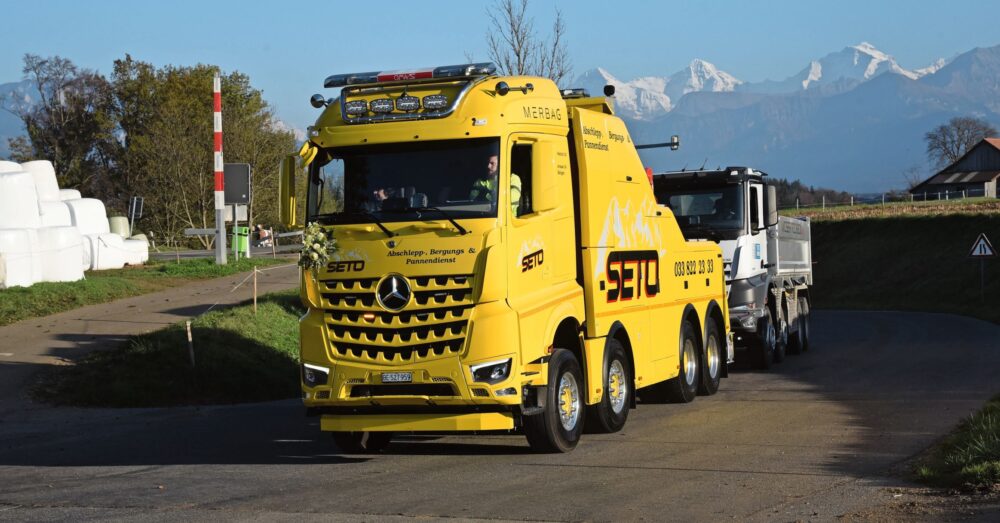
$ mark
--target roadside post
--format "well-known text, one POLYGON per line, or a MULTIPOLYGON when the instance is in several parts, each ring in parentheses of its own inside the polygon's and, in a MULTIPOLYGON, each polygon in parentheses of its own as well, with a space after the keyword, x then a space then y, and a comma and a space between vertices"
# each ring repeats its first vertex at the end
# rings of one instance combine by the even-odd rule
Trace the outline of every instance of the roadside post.
POLYGON ((216 265, 227 265, 226 248, 224 175, 223 170, 223 144, 221 102, 221 76, 216 72, 213 83, 213 101, 214 113, 213 117, 214 135, 214 186, 215 228, 215 245, 216 265))
POLYGON ((987 237, 985 233, 981 233, 975 241, 969 254, 970 257, 979 259, 980 263, 981 289, 981 300, 985 303, 985 262, 987 258, 996 257, 996 251, 987 237))
POLYGON ((135 234, 135 230, 134 226, 136 221, 142 217, 144 198, 139 196, 134 196, 130 198, 128 209, 129 227, 129 235, 131 236, 135 234))

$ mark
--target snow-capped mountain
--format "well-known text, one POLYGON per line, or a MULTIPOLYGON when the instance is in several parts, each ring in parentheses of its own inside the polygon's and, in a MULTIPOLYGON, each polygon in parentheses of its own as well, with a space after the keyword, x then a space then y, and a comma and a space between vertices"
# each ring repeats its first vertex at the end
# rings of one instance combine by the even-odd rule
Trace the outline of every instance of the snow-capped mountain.
POLYGON ((945 65, 944 59, 940 59, 930 66, 915 70, 909 70, 900 66, 892 56, 881 51, 867 41, 856 45, 850 46, 811 62, 797 74, 781 81, 766 81, 741 85, 739 89, 748 92, 774 94, 798 92, 835 84, 839 84, 841 90, 851 87, 885 73, 895 73, 914 80, 935 72, 945 65))
POLYGON ((667 77, 648 76, 636 78, 629 81, 622 81, 603 68, 598 68, 585 72, 574 81, 573 86, 586 88, 591 95, 598 95, 603 92, 603 86, 610 84, 616 87, 614 101, 616 112, 627 118, 639 120, 649 120, 660 116, 672 110, 677 102, 686 94, 694 92, 731 92, 742 82, 726 72, 718 70, 716 66, 703 60, 695 59, 685 68, 667 77))
POLYGON ((835 79, 829 78, 834 62, 828 61, 818 85, 777 94, 766 94, 738 91, 729 93, 692 92, 684 96, 671 111, 653 120, 628 122, 635 143, 655 143, 672 134, 681 134, 683 145, 677 152, 654 148, 640 154, 645 164, 659 170, 750 164, 780 178, 800 179, 805 183, 858 192, 878 192, 906 185, 902 172, 916 166, 928 176, 934 171, 926 159, 924 133, 956 116, 974 116, 1000 128, 1000 46, 974 49, 932 67, 937 71, 908 74, 893 70, 893 63, 862 52, 855 70, 851 52, 845 65, 850 67, 835 79))

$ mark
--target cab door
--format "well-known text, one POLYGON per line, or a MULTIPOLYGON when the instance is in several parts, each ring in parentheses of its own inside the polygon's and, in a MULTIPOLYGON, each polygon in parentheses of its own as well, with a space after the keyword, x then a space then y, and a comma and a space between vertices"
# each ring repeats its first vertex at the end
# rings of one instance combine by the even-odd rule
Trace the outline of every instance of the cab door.
POLYGON ((568 148, 565 137, 531 134, 516 134, 509 139, 501 159, 501 170, 509 188, 506 199, 501 196, 499 213, 505 217, 507 236, 509 303, 519 316, 522 352, 526 360, 541 356, 551 341, 545 339, 552 310, 561 303, 582 294, 576 279, 575 234, 568 148))

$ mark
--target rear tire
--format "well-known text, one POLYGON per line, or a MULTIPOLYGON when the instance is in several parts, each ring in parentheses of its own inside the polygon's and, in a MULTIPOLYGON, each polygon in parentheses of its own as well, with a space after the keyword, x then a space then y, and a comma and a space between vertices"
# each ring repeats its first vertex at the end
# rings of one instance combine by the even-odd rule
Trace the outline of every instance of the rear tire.
POLYGON ((797 307, 798 312, 795 323, 796 323, 796 332, 794 336, 790 337, 790 341, 788 349, 788 354, 799 354, 805 350, 805 329, 806 331, 805 322, 806 324, 803 306, 805 299, 804 297, 799 297, 797 301, 798 309, 797 307))
POLYGON ((810 330, 811 312, 808 298, 804 296, 799 298, 800 316, 802 318, 800 326, 803 332, 802 339, 802 352, 808 351, 810 346, 810 330))
POLYGON ((713 395, 718 391, 721 379, 723 361, 721 340, 718 326, 713 318, 706 318, 704 349, 702 353, 701 377, 698 388, 698 394, 705 395, 713 395))
POLYGON ((655 403, 663 402, 686 403, 693 401, 697 394, 700 372, 700 353, 694 328, 688 320, 684 320, 681 325, 679 344, 679 376, 646 388, 642 394, 643 399, 655 403))
POLYGON ((604 364, 602 385, 604 390, 601 401, 595 405, 587 406, 587 430, 599 433, 616 433, 624 427, 632 404, 632 390, 633 382, 627 357, 621 344, 617 339, 609 338, 607 345, 607 352, 604 364))
POLYGON ((333 432, 332 435, 335 445, 344 453, 350 454, 367 453, 378 453, 385 449, 391 441, 393 434, 392 432, 333 432))
POLYGON ((535 452, 550 453, 564 453, 573 450, 579 442, 585 422, 585 404, 583 399, 586 391, 579 363, 576 358, 570 351, 563 349, 556 349, 548 363, 548 381, 545 408, 542 413, 524 417, 524 431, 529 444, 535 452))

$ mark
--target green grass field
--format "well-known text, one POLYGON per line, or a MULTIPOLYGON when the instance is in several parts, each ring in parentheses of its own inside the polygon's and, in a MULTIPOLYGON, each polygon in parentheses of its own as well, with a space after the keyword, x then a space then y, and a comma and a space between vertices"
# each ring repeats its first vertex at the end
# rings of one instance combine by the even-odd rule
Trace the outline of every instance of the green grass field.
POLYGON ((191 259, 178 262, 152 261, 143 266, 103 271, 88 271, 82 281, 57 283, 49 282, 39 283, 27 288, 17 287, 0 290, 0 326, 35 317, 39 317, 76 308, 81 306, 112 301, 117 299, 149 293, 203 279, 221 277, 252 270, 254 266, 261 267, 292 263, 291 259, 254 258, 244 259, 219 267, 210 259, 191 259))
POLYGON ((797 209, 783 209, 780 214, 788 216, 808 216, 814 221, 836 221, 871 218, 967 215, 995 214, 1000 213, 1000 200, 993 198, 970 198, 968 199, 920 202, 891 202, 884 204, 860 204, 852 206, 846 205, 831 205, 824 209, 816 207, 797 209))
POLYGON ((166 329, 132 338, 116 349, 93 352, 74 365, 54 367, 43 374, 33 391, 36 398, 60 405, 115 407, 154 407, 182 405, 240 403, 290 398, 300 394, 298 364, 298 319, 304 312, 296 290, 265 295, 259 298, 257 316, 249 304, 208 312, 192 322, 195 366, 191 366, 185 323, 179 323, 166 329))
POLYGON ((986 233, 996 247, 1000 248, 1000 201, 994 212, 984 212, 982 205, 969 210, 956 205, 956 213, 918 213, 902 216, 888 216, 814 221, 813 228, 814 287, 812 293, 815 308, 829 308, 945 312, 965 315, 1000 323, 1000 257, 988 259, 985 263, 985 300, 980 296, 980 261, 968 258, 969 251, 980 233, 986 233))

